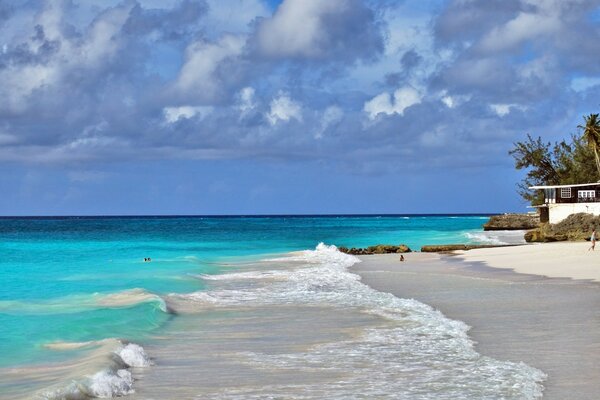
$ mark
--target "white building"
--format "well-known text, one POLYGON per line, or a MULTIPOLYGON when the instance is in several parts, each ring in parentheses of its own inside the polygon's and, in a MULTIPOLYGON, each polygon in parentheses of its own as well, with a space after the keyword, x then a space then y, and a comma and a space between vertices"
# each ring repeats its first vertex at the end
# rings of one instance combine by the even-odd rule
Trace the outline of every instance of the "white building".
POLYGON ((539 209, 540 217, 541 222, 557 223, 563 220, 572 214, 581 213, 587 213, 596 215, 600 215, 600 182, 592 183, 565 185, 535 186, 529 188, 534 189, 544 190, 544 204, 535 207, 539 209))

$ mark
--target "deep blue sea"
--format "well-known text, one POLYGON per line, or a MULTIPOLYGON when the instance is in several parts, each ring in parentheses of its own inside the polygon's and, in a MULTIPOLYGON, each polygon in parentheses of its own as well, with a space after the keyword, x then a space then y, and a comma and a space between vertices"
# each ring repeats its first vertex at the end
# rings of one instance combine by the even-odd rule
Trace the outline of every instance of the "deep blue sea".
POLYGON ((330 245, 353 247, 380 244, 406 244, 417 251, 423 244, 464 243, 500 243, 500 238, 483 235, 482 226, 487 216, 445 216, 406 215, 402 216, 289 216, 239 217, 79 217, 47 218, 0 218, 0 368, 7 368, 67 362, 72 352, 56 351, 52 344, 90 342, 114 337, 141 344, 151 335, 155 335, 180 316, 165 311, 166 305, 162 298, 168 294, 202 293, 208 283, 197 276, 219 275, 227 262, 246 261, 294 251, 313 249, 321 242, 330 245))

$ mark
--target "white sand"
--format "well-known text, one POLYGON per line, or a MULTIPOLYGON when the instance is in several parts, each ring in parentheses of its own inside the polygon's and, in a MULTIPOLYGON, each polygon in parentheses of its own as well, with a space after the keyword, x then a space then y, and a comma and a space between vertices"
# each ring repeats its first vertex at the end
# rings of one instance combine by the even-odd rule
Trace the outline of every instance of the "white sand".
POLYGON ((522 246, 479 249, 457 252, 458 256, 468 262, 480 262, 489 267, 513 269, 517 273, 531 274, 552 277, 568 278, 600 281, 600 243, 594 251, 587 251, 591 244, 587 242, 562 242, 560 243, 553 243, 535 244, 522 246))
POLYGON ((600 246, 594 254, 587 252, 586 243, 560 243, 504 248, 493 248, 466 252, 471 257, 487 261, 498 267, 518 266, 529 274, 518 274, 506 269, 487 268, 485 263, 467 263, 458 257, 423 253, 405 254, 406 262, 400 262, 395 254, 361 256, 362 262, 353 266, 352 271, 360 275, 363 282, 378 290, 391 293, 401 298, 413 298, 436 308, 450 318, 463 321, 472 327, 468 334, 475 340, 477 352, 501 360, 522 361, 547 373, 548 378, 545 384, 543 400, 600 400, 600 286, 595 282, 567 279, 551 279, 529 273, 550 275, 553 271, 560 276, 588 277, 589 265, 596 264, 600 271, 600 246))

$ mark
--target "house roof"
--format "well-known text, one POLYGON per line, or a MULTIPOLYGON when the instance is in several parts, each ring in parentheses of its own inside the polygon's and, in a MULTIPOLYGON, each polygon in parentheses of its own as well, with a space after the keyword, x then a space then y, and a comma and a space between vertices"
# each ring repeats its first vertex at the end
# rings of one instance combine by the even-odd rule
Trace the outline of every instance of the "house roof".
POLYGON ((538 186, 534 186, 528 188, 530 189, 544 189, 563 188, 574 187, 595 186, 600 186, 600 182, 594 182, 592 183, 577 184, 559 185, 538 186))

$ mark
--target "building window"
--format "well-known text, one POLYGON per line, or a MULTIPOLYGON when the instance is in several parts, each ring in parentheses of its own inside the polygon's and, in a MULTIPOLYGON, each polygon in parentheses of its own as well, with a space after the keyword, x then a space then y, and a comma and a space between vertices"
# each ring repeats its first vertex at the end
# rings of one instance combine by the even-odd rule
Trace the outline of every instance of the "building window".
POLYGON ((595 198, 595 190, 579 190, 578 193, 578 197, 581 198, 595 198))
POLYGON ((569 187, 567 188, 561 188, 561 198, 571 198, 571 188, 569 187))

